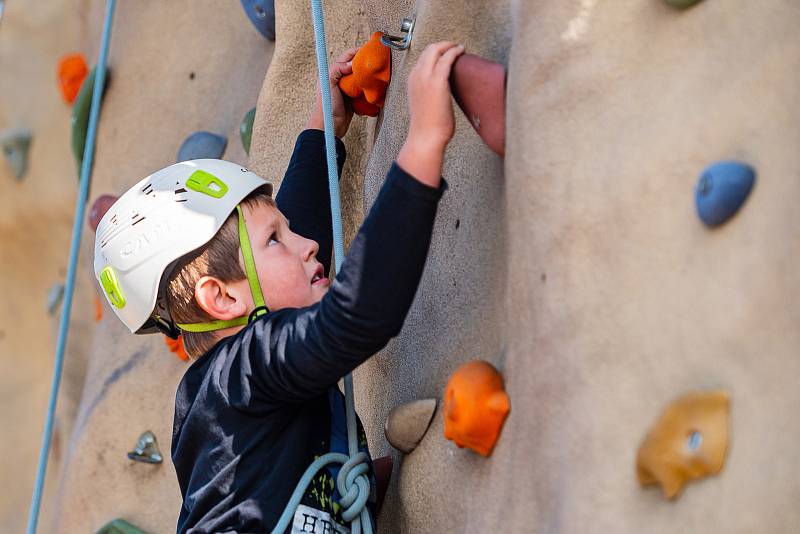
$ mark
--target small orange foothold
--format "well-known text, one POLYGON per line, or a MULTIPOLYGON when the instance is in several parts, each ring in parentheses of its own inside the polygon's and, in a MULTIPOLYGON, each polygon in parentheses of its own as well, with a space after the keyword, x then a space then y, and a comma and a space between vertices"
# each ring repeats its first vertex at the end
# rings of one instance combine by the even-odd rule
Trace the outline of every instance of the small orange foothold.
POLYGON ((58 70, 58 80, 61 93, 67 103, 73 103, 88 72, 88 67, 82 55, 78 54, 70 54, 62 58, 59 63, 58 70))
POLYGON ((102 320, 103 313, 103 309, 101 299, 97 296, 95 295, 94 299, 95 309, 95 321, 98 322, 102 320))
POLYGON ((642 486, 657 484, 661 486, 665 497, 671 499, 677 496, 688 481, 719 473, 723 466, 728 442, 730 401, 728 393, 723 391, 689 393, 675 400, 663 413, 642 442, 637 455, 637 477, 642 486))
POLYGON ((164 336, 164 342, 167 346, 171 352, 175 353, 181 360, 185 361, 189 361, 189 357, 185 350, 182 335, 179 335, 177 339, 174 340, 167 336, 164 336))
POLYGON ((503 377, 490 363, 480 360, 475 360, 462 365, 451 376, 446 387, 444 399, 444 433, 446 438, 452 440, 460 447, 467 447, 484 456, 489 456, 499 436, 506 417, 510 410, 509 398, 504 389, 503 377))
POLYGON ((384 104, 386 90, 391 76, 391 50, 380 42, 382 32, 375 32, 369 41, 362 46, 352 59, 352 73, 342 77, 339 82, 339 86, 343 93, 351 98, 354 112, 359 115, 376 116, 384 104))

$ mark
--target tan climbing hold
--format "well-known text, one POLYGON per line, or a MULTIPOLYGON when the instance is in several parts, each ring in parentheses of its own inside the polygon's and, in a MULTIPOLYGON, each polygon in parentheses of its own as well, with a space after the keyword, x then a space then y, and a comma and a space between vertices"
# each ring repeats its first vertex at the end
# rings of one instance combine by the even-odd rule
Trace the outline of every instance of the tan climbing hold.
POLYGON ((458 368, 450 378, 446 387, 444 401, 444 433, 446 438, 452 440, 460 447, 467 447, 485 456, 489 456, 499 436, 506 417, 510 410, 509 398, 504 390, 503 377, 492 365, 484 361, 476 360, 467 363, 458 368))
POLYGON ((642 442, 637 455, 637 475, 641 486, 656 484, 660 485, 665 496, 671 499, 677 496, 689 481, 720 473, 723 466, 728 444, 730 403, 729 395, 726 391, 690 392, 674 401, 664 412, 642 442))
POLYGON ((410 453, 417 447, 427 431, 433 418, 437 405, 436 399, 422 399, 395 407, 389 414, 386 420, 384 430, 387 441, 395 448, 405 453, 410 453))

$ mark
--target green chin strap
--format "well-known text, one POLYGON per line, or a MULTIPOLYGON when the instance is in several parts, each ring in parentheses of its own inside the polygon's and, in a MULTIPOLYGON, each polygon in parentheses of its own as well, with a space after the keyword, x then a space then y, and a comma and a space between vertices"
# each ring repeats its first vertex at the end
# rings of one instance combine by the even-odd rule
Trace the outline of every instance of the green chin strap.
POLYGON ((201 323, 175 323, 177 327, 186 332, 209 332, 247 324, 253 319, 269 312, 264 300, 257 273, 248 232, 246 226, 243 212, 239 204, 237 205, 239 240, 245 266, 246 274, 255 306, 253 312, 248 316, 244 316, 229 320, 218 320, 201 323))

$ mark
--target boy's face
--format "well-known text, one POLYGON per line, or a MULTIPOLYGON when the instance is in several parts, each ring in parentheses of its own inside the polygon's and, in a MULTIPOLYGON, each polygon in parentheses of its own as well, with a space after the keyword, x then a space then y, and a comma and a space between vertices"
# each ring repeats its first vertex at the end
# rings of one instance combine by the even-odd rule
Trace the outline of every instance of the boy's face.
MULTIPOLYGON (((247 206, 243 206, 248 233, 263 295, 269 309, 296 308, 308 306, 317 302, 324 296, 330 286, 330 281, 324 277, 323 266, 317 260, 318 244, 291 231, 288 222, 278 209, 268 205, 256 204, 252 210, 247 206)), ((250 300, 248 310, 252 311, 254 306, 249 288, 245 293, 250 300)), ((243 260, 240 253, 240 261, 243 266, 243 260)))

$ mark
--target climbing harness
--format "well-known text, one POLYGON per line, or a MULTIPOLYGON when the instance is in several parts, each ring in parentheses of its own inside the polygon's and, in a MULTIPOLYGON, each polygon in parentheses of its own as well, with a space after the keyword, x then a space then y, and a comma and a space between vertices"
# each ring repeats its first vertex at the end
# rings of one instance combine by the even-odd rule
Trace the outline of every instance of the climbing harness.
MULTIPOLYGON (((358 452, 357 431, 352 374, 347 374, 344 378, 348 448, 349 456, 339 453, 328 453, 315 460, 306 470, 294 491, 272 534, 281 534, 287 529, 308 486, 317 472, 324 466, 334 463, 343 464, 337 477, 337 488, 342 497, 339 504, 345 508, 342 516, 345 521, 351 522, 351 534, 372 534, 373 528, 366 504, 370 491, 370 486, 366 453, 358 452)), ((316 51, 324 121, 326 151, 333 230, 336 273, 340 272, 345 253, 343 241, 342 223, 333 120, 323 14, 322 0, 310 0, 315 34, 316 51)))
POLYGON ((100 101, 106 73, 106 60, 109 44, 113 16, 116 0, 107 0, 106 10, 92 98, 87 138, 81 167, 79 191, 73 225, 69 260, 62 311, 57 340, 57 346, 47 415, 40 452, 34 491, 31 504, 27 529, 27 534, 34 534, 36 530, 53 428, 56 402, 60 381, 67 338, 70 315, 76 275, 78 255, 80 247, 82 224, 87 200, 94 153, 96 133, 100 110, 100 101))

